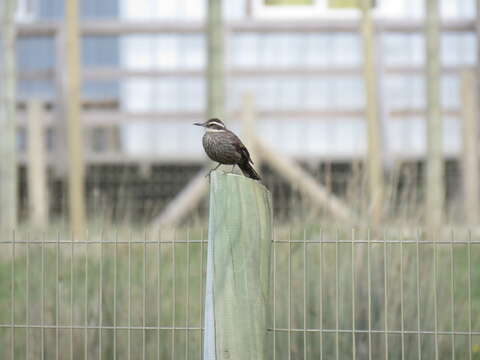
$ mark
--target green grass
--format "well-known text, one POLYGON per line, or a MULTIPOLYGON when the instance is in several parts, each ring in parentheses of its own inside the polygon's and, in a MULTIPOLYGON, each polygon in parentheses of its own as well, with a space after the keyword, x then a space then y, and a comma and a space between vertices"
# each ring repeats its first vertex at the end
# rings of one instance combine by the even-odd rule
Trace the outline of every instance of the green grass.
MULTIPOLYGON (((45 359, 55 358, 57 346, 60 358, 70 358, 71 349, 75 358, 85 358, 85 348, 89 358, 97 358, 100 350, 104 358, 112 359, 115 352, 118 359, 126 359, 129 350, 132 358, 142 358, 144 348, 146 358, 171 359, 190 359, 201 359, 201 332, 197 330, 130 330, 122 329, 102 331, 101 346, 98 329, 69 329, 71 317, 75 325, 104 326, 177 326, 201 327, 203 269, 206 257, 206 246, 196 243, 161 244, 147 237, 146 243, 110 244, 77 244, 72 248, 70 244, 17 244, 15 262, 11 259, 12 245, 0 244, 0 324, 10 324, 12 306, 11 279, 14 268, 15 302, 15 324, 40 324, 55 325, 58 317, 58 324, 67 327, 58 331, 51 329, 31 328, 28 332, 29 358, 40 358, 43 349, 45 359)), ((452 293, 454 298, 453 314, 456 331, 469 331, 468 283, 468 244, 438 245, 436 283, 434 268, 435 251, 432 245, 420 244, 418 258, 415 244, 387 244, 372 244, 369 252, 366 244, 355 244, 352 263, 352 244, 312 243, 305 245, 301 243, 275 243, 275 284, 271 283, 272 297, 270 308, 273 313, 273 290, 275 290, 275 327, 282 328, 338 329, 352 330, 352 290, 355 289, 355 329, 365 330, 369 328, 368 298, 371 298, 370 325, 373 330, 384 330, 386 319, 389 330, 402 330, 402 304, 404 330, 417 331, 417 259, 419 276, 421 329, 433 331, 435 327, 434 296, 436 288, 439 331, 452 331, 452 293), (368 289, 368 255, 370 259, 371 285, 368 289), (402 264, 403 268, 403 302, 401 296, 402 264), (452 257, 454 261, 453 279, 450 271, 452 257), (389 300, 386 309, 385 292, 389 300), (400 256, 403 250, 403 263, 400 256)), ((288 359, 289 348, 293 359, 319 359, 321 350, 324 359, 337 357, 337 350, 340 358, 352 358, 352 333, 320 332, 277 332, 275 336, 276 359, 288 359)), ((472 329, 480 331, 480 245, 472 244, 471 252, 472 329)), ((455 348, 450 335, 439 335, 438 340, 440 355, 450 358, 453 347, 457 358, 465 358, 470 348, 468 336, 455 335, 455 348)), ((301 230, 277 231, 277 239, 320 239, 320 233, 312 227, 305 235, 301 230)), ((408 334, 403 337, 404 359, 417 359, 418 339, 417 334, 408 334)), ((385 358, 385 336, 380 332, 371 335, 372 359, 385 358)), ((27 330, 18 327, 15 333, 15 358, 26 358, 27 330)), ((388 335, 389 359, 401 359, 402 337, 399 333, 388 335)), ((434 359, 435 335, 421 335, 422 359, 434 359)), ((12 332, 9 327, 0 330, 0 352, 7 358, 11 355, 12 332)), ((357 358, 365 358, 369 348, 368 334, 358 333, 355 341, 357 358)), ((184 231, 175 235, 177 240, 201 238, 201 231, 192 231, 188 236, 184 231)), ((480 354, 480 338, 473 336, 471 346, 476 360, 480 354)), ((350 230, 339 234, 340 239, 351 239, 350 230)), ((144 241, 143 233, 134 233, 133 240, 144 241)), ((107 242, 116 239, 112 233, 102 236, 107 242)), ((130 236, 120 235, 118 241, 127 241, 130 236)), ((329 240, 336 237, 325 233, 324 239, 329 240)), ((174 235, 164 235, 163 240, 171 240, 174 235)))

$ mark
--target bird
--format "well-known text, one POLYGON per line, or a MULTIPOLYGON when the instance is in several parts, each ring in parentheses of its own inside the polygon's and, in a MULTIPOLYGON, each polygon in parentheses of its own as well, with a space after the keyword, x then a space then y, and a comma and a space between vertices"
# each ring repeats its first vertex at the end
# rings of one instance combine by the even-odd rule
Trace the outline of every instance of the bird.
POLYGON ((237 165, 246 177, 256 180, 261 180, 260 176, 253 167, 253 162, 247 149, 240 139, 232 131, 228 130, 223 122, 217 118, 212 118, 203 123, 194 123, 194 125, 202 127, 206 130, 202 140, 204 150, 210 159, 219 163, 216 167, 210 170, 209 174, 222 165, 232 165, 231 173, 237 165))

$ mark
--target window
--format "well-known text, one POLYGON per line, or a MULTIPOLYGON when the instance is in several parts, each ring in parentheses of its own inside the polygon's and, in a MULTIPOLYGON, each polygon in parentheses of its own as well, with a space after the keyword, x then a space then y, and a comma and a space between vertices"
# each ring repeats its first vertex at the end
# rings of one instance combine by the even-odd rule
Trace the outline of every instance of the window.
POLYGON ((314 0, 264 0, 265 4, 268 5, 312 5, 314 4, 314 0))
POLYGON ((37 7, 37 0, 18 0, 17 13, 17 20, 20 21, 25 22, 32 21, 36 19, 37 7))
POLYGON ((253 5, 253 16, 259 18, 277 18, 281 19, 318 18, 322 17, 325 18, 353 18, 358 17, 359 10, 355 9, 335 9, 333 10, 329 8, 329 0, 251 0, 253 5), (282 4, 285 5, 288 1, 288 6, 281 6, 282 4))

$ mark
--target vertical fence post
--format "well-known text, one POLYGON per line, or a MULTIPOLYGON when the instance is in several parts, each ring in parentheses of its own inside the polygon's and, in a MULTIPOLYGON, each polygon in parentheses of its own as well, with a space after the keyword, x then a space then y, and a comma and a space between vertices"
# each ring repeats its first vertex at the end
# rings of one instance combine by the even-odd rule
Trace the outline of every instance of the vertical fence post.
POLYGON ((1 37, 0 60, 0 134, 1 138, 0 143, 0 228, 11 230, 17 225, 17 174, 16 151, 16 91, 15 38, 16 38, 15 29, 14 17, 16 6, 16 0, 4 0, 0 2, 0 39, 1 37))
POLYGON ((478 152, 479 148, 478 143, 478 126, 477 93, 476 75, 473 70, 466 70, 462 73, 461 80, 463 135, 463 151, 462 168, 463 190, 465 219, 468 225, 476 225, 478 221, 479 207, 479 163, 478 152))
POLYGON ((366 93, 366 107, 368 148, 367 163, 370 205, 370 212, 371 222, 375 225, 379 225, 383 211, 383 198, 384 194, 382 158, 381 133, 381 128, 379 112, 376 69, 375 42, 374 37, 375 37, 372 19, 371 0, 362 0, 361 5, 362 20, 361 25, 363 45, 364 63, 364 77, 366 93))
POLYGON ((443 153, 443 127, 441 110, 440 91, 440 79, 441 75, 440 58, 440 25, 439 4, 439 0, 426 0, 426 27, 425 31, 426 39, 426 61, 427 115, 427 144, 426 177, 425 189, 426 195, 426 223, 429 234, 440 226, 442 222, 445 191, 443 178, 444 174, 443 153))
POLYGON ((44 130, 43 123, 43 104, 37 100, 33 100, 28 103, 28 186, 29 208, 30 220, 33 225, 42 228, 48 225, 48 196, 47 173, 44 130))
POLYGON ((67 133, 66 112, 67 108, 66 104, 67 98, 67 85, 68 79, 67 73, 66 58, 67 54, 66 49, 66 31, 65 26, 59 26, 55 34, 55 59, 56 63, 55 74, 55 107, 53 112, 55 115, 54 135, 54 140, 53 166, 53 173, 56 178, 67 179, 68 164, 67 133))
POLYGON ((211 176, 210 191, 210 203, 205 316, 204 360, 236 359, 265 360, 268 354, 267 315, 267 302, 269 291, 270 259, 272 236, 272 213, 270 192, 261 184, 242 176, 213 172, 211 176))
MULTIPOLYGON (((207 107, 206 114, 207 118, 217 117, 223 119, 224 115, 224 95, 225 89, 224 80, 225 76, 224 61, 224 32, 222 6, 222 0, 208 0, 207 25, 207 107)), ((206 192, 207 186, 205 179, 205 173, 212 164, 210 161, 208 166, 200 171, 178 196, 175 197, 161 214, 154 219, 153 226, 156 228, 167 225, 174 225, 179 221, 201 201, 206 192)))
POLYGON ((66 2, 65 20, 66 22, 66 59, 67 75, 66 94, 68 133, 69 165, 69 214, 72 231, 77 239, 82 233, 85 225, 84 173, 83 144, 83 129, 81 123, 80 113, 81 109, 80 80, 80 34, 78 20, 79 22, 79 5, 78 0, 70 0, 66 2))
POLYGON ((224 82, 224 34, 222 6, 222 0, 208 0, 207 29, 207 44, 208 42, 207 55, 208 59, 207 66, 207 84, 208 88, 207 111, 207 117, 224 118, 224 93, 225 89, 224 82))

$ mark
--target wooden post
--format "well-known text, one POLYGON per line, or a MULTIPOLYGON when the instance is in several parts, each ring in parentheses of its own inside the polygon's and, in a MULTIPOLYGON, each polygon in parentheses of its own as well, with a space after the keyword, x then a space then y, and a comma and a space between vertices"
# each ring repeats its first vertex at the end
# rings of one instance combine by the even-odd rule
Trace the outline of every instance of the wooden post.
POLYGON ((1 139, 0 142, 0 229, 11 230, 15 228, 17 224, 17 174, 16 151, 16 69, 15 42, 16 38, 14 16, 15 16, 16 0, 1 0, 0 5, 1 26, 0 31, 1 42, 0 51, 0 132, 1 139))
POLYGON ((43 104, 36 100, 28 102, 28 172, 28 192, 30 220, 33 225, 40 228, 45 228, 48 224, 48 195, 47 172, 46 162, 44 128, 42 123, 43 115, 43 104))
POLYGON ((224 93, 225 89, 224 84, 224 33, 222 7, 222 0, 208 0, 207 33, 207 40, 208 44, 207 55, 208 60, 207 67, 207 92, 208 96, 207 103, 207 118, 217 117, 224 119, 224 93))
POLYGON ((209 229, 205 313, 204 360, 237 359, 264 360, 268 359, 267 304, 269 293, 270 259, 272 237, 272 210, 270 192, 260 183, 235 174, 211 173, 209 229))
MULTIPOLYGON (((222 0, 208 0, 207 27, 207 109, 206 113, 208 119, 214 117, 224 119, 224 34, 222 6, 222 0)), ((206 172, 213 166, 209 161, 208 165, 199 172, 185 188, 169 205, 159 216, 155 218, 152 224, 154 229, 160 226, 174 226, 192 210, 195 208, 205 195, 207 190, 207 181, 205 177, 206 172)))
POLYGON ((256 148, 257 144, 255 140, 256 136, 255 129, 256 116, 255 101, 253 95, 248 92, 243 95, 241 112, 242 132, 242 139, 245 145, 249 151, 251 158, 256 166, 257 170, 260 171, 261 165, 260 163, 261 161, 259 154, 256 148))
POLYGON ((65 17, 66 25, 66 61, 67 81, 66 92, 68 139, 69 159, 69 201, 70 221, 72 232, 76 238, 82 235, 85 225, 84 172, 83 137, 83 130, 80 117, 80 47, 79 43, 80 39, 79 27, 78 23, 79 17, 78 0, 70 0, 66 2, 66 13, 65 17))
POLYGON ((161 214, 154 219, 151 224, 154 231, 166 227, 171 227, 175 226, 190 212, 194 209, 203 198, 208 188, 208 184, 206 176, 208 171, 204 171, 200 171, 194 178, 166 207, 161 214))
POLYGON ((55 57, 56 64, 55 75, 55 106, 54 110, 55 118, 55 138, 53 160, 53 172, 55 177, 62 179, 67 179, 68 175, 68 147, 67 142, 68 134, 66 118, 67 116, 67 98, 68 78, 66 62, 67 53, 66 48, 66 30, 65 26, 59 26, 55 35, 55 48, 56 52, 55 57))
POLYGON ((315 205, 322 209, 327 209, 333 215, 342 221, 350 223, 356 223, 360 220, 356 214, 343 202, 337 197, 316 181, 311 174, 301 168, 298 164, 284 156, 278 154, 262 141, 256 139, 257 147, 262 155, 262 159, 274 170, 283 177, 295 188, 299 191, 315 205))
POLYGON ((378 94, 376 71, 375 40, 372 18, 372 13, 371 0, 361 0, 361 7, 362 18, 361 23, 361 29, 363 45, 364 63, 364 80, 366 92, 366 102, 367 136, 368 144, 367 165, 370 203, 369 208, 370 218, 373 225, 378 226, 380 223, 383 211, 384 184, 382 163, 381 126, 379 113, 378 94))
POLYGON ((462 101, 463 135, 463 153, 462 170, 464 205, 465 219, 468 225, 472 226, 478 224, 479 206, 479 162, 478 153, 479 149, 478 142, 478 108, 477 97, 478 95, 475 71, 467 70, 462 73, 461 79, 462 101))
POLYGON ((426 73, 427 105, 427 146, 426 179, 425 187, 426 197, 426 222, 428 233, 434 233, 442 223, 445 191, 444 187, 443 140, 443 127, 441 110, 440 91, 441 85, 440 80, 441 76, 440 57, 440 26, 439 7, 438 0, 426 0, 426 73))

